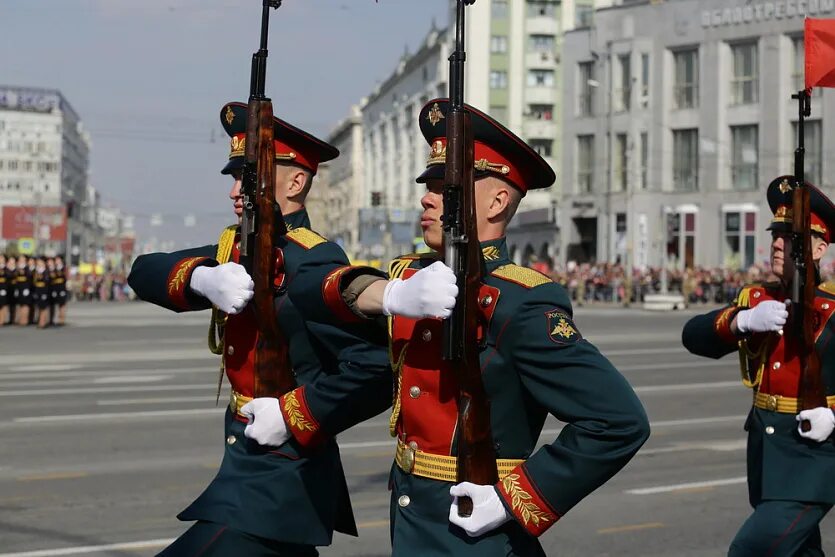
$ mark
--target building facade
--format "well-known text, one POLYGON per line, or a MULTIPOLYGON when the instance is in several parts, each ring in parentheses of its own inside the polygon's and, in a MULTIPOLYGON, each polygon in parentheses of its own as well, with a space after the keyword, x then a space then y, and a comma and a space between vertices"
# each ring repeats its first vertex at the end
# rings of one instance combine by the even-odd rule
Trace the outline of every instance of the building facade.
POLYGON ((361 120, 362 179, 354 182, 355 192, 361 202, 358 208, 359 236, 356 257, 363 259, 377 259, 388 260, 395 256, 415 250, 416 239, 422 234, 419 224, 420 200, 425 186, 415 183, 415 178, 425 169, 429 149, 420 132, 417 117, 423 105, 430 99, 448 95, 447 84, 449 47, 446 32, 433 27, 415 54, 404 54, 395 71, 360 104, 361 120))
MULTIPOLYGON (((742 269, 769 258, 770 236, 765 230, 772 216, 765 200, 765 187, 776 176, 793 172, 793 155, 797 140, 798 105, 790 95, 803 87, 803 17, 835 17, 835 0, 679 0, 675 1, 630 1, 594 12, 594 28, 577 29, 566 34, 563 49, 562 161, 563 195, 560 212, 562 262, 610 261, 641 267, 666 265, 678 269, 719 266, 742 269)), ((835 130, 823 124, 835 107, 835 94, 816 90, 812 99, 812 116, 805 122, 806 178, 832 196, 834 185, 828 175, 829 163, 823 155, 835 139, 835 130)))
MULTIPOLYGON (((90 140, 78 115, 58 90, 0 86, 0 207, 32 207, 33 220, 37 221, 39 213, 66 206, 69 220, 62 229, 67 231, 65 237, 53 238, 41 233, 42 226, 34 226, 38 231, 32 233, 37 251, 71 255, 75 251, 81 251, 81 236, 75 232, 95 223, 95 211, 75 210, 84 208, 89 210, 88 176, 90 140)), ((16 248, 19 238, 0 238, 0 249, 16 248)))
POLYGON ((593 0, 490 0, 476 3, 468 9, 467 38, 467 70, 466 93, 467 102, 486 111, 526 141, 556 170, 557 184, 546 190, 531 192, 527 195, 508 231, 508 243, 512 258, 518 263, 527 264, 537 260, 551 264, 559 251, 557 216, 557 207, 564 178, 560 168, 562 100, 563 36, 566 31, 590 23, 593 0))

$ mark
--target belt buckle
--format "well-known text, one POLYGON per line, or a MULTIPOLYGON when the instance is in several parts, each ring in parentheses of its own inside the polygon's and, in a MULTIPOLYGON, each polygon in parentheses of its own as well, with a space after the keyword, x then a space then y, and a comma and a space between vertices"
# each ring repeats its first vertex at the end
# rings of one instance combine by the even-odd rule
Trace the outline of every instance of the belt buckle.
POLYGON ((404 445, 401 461, 403 471, 409 474, 413 473, 415 462, 415 449, 413 449, 407 445, 404 445))
POLYGON ((777 411, 778 405, 778 400, 779 396, 773 395, 768 395, 766 399, 766 409, 770 411, 777 411))
POLYGON ((230 410, 233 414, 238 412, 237 411, 237 400, 238 398, 236 393, 233 391, 230 395, 230 399, 229 406, 230 410))

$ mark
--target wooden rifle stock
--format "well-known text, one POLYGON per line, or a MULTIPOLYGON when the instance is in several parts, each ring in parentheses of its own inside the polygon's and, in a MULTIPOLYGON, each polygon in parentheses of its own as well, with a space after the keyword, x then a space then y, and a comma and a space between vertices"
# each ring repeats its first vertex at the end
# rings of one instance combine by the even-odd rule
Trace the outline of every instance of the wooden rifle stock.
MULTIPOLYGON (((492 485, 498 481, 497 467, 490 420, 490 404, 481 377, 479 328, 480 316, 478 296, 485 272, 483 258, 478 236, 475 207, 474 146, 471 117, 463 103, 464 29, 464 6, 473 0, 458 0, 456 35, 456 48, 450 58, 450 107, 447 114, 447 149, 445 173, 443 225, 445 260, 456 275, 459 292, 452 315, 444 324, 444 359, 449 361, 459 386, 457 433, 457 480, 471 482, 480 485, 492 485)), ((459 516, 471 516, 473 504, 469 497, 460 497, 458 503, 459 516)))
MULTIPOLYGON (((815 345, 816 310, 814 304, 817 286, 816 266, 813 258, 810 199, 810 192, 804 180, 804 116, 810 115, 809 92, 804 90, 793 96, 799 100, 798 148, 795 153, 795 185, 792 195, 792 257, 795 268, 795 275, 792 284, 792 327, 795 339, 799 342, 800 376, 798 390, 798 407, 799 411, 828 406, 821 374, 821 361, 815 345)), ((802 420, 800 428, 805 432, 811 429, 809 420, 802 420)))
POLYGON ((251 275, 254 285, 253 308, 257 326, 257 335, 255 349, 253 397, 278 397, 294 388, 296 384, 289 358, 289 349, 286 337, 279 327, 275 305, 277 273, 283 273, 283 257, 277 242, 288 231, 275 197, 275 156, 273 111, 271 100, 264 95, 267 49, 269 9, 280 7, 281 0, 263 0, 261 28, 261 48, 253 55, 250 98, 248 103, 244 166, 242 189, 244 204, 241 235, 241 263, 251 275))

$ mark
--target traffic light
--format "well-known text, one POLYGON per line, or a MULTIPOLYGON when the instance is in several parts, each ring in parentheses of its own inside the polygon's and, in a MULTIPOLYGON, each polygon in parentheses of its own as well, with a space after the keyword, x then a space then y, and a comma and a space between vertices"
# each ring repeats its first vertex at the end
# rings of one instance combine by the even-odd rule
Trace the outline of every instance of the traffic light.
POLYGON ((381 192, 377 191, 373 191, 372 193, 371 191, 371 206, 373 207, 377 207, 381 205, 381 192))

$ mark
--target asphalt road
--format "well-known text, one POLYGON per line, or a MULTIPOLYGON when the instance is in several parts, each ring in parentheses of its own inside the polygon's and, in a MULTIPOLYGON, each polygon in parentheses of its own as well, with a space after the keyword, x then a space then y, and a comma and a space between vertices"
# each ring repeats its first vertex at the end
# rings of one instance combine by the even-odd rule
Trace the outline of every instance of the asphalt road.
MULTIPOLYGON (((228 386, 215 407, 218 360, 205 348, 208 313, 175 315, 144 304, 102 304, 71 305, 68 328, 41 331, 6 327, 0 330, 0 505, 0 557, 44 557, 64 555, 119 556, 153 555, 186 528, 174 516, 199 494, 214 474, 223 450, 222 412, 228 386)), ((637 310, 580 308, 576 320, 582 332, 602 349, 636 388, 647 409, 653 428, 651 440, 622 472, 570 512, 541 538, 549 556, 662 556, 695 557, 724 555, 730 540, 749 512, 745 482, 745 440, 742 424, 750 404, 750 395, 741 385, 734 355, 718 362, 692 357, 680 347, 680 329, 692 312, 652 314, 637 310)), ((336 536, 332 546, 321 550, 323 556, 381 556, 389 554, 387 473, 394 453, 384 414, 339 436, 361 537, 336 536)), ((822 523, 826 550, 835 553, 832 517, 822 523)), ((541 440, 551 442, 560 424, 550 420, 541 440)))

